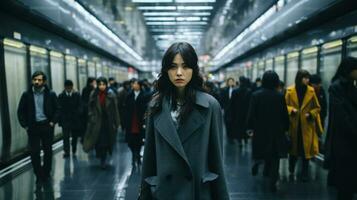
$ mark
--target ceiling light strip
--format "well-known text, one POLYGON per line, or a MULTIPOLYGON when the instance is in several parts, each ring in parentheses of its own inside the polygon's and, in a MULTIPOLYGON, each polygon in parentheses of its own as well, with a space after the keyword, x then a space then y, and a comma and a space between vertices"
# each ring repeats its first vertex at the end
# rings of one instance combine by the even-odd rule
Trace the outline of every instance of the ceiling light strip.
POLYGON ((179 12, 143 12, 143 15, 146 16, 169 16, 167 17, 176 16, 189 16, 187 15, 192 16, 209 16, 212 14, 209 12, 193 12, 195 13, 189 12, 185 13, 179 12))
POLYGON ((88 12, 85 8, 76 1, 74 0, 63 0, 64 3, 73 8, 84 16, 85 18, 90 20, 90 22, 91 22, 98 27, 120 46, 134 57, 139 60, 143 60, 144 59, 129 46, 123 41, 111 30, 101 22, 94 16, 88 12))

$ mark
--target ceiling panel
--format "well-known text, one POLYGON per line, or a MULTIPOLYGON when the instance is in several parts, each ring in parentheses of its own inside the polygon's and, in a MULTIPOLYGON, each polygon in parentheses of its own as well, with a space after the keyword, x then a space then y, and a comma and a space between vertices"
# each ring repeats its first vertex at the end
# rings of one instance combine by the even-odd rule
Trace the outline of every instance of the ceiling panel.
POLYGON ((155 42, 157 47, 162 54, 172 43, 180 41, 185 41, 189 42, 199 51, 201 47, 200 43, 203 36, 209 25, 212 18, 217 10, 218 4, 215 0, 131 0, 138 10, 142 12, 145 22, 145 23, 155 42))

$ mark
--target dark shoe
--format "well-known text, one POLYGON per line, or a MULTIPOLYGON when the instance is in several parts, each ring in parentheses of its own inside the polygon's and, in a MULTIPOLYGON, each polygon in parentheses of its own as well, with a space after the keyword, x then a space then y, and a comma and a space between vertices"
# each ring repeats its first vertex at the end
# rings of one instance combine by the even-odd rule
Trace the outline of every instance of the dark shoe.
POLYGON ((258 174, 259 166, 259 164, 257 163, 255 164, 254 164, 251 170, 252 175, 255 176, 258 174))

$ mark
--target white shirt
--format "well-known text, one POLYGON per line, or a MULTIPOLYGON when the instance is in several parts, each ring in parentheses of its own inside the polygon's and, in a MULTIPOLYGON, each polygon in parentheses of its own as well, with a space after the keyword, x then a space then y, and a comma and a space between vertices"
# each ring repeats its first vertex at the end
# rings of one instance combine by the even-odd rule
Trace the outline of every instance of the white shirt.
POLYGON ((140 93, 140 91, 134 91, 134 95, 135 101, 140 93))
POLYGON ((231 87, 229 87, 229 99, 231 99, 233 88, 231 87))

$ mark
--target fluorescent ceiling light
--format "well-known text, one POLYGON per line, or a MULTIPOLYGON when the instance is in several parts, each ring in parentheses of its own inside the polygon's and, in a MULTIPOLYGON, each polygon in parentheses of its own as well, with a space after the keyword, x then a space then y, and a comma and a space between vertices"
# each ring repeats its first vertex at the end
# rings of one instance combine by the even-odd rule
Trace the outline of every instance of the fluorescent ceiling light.
POLYGON ((196 22, 176 22, 174 21, 170 22, 172 21, 166 22, 159 21, 157 22, 146 22, 147 25, 152 25, 150 26, 155 25, 207 25, 207 22, 200 22, 202 21, 196 22))
POLYGON ((176 3, 214 3, 217 1, 215 0, 175 0, 176 3))
POLYGON ((177 10, 212 10, 213 8, 213 6, 177 6, 177 10))
POLYGON ((177 16, 176 21, 199 21, 202 19, 199 17, 178 17, 177 16))
POLYGON ((133 3, 171 3, 174 1, 172 0, 132 0, 133 3))
POLYGON ((201 32, 205 30, 201 29, 181 29, 169 28, 171 29, 167 28, 157 28, 149 30, 152 32, 180 32, 185 34, 187 31, 188 33, 192 31, 199 33, 201 33, 204 34, 201 32))
POLYGON ((145 20, 150 21, 175 21, 175 17, 146 17, 145 20))
POLYGON ((140 10, 177 10, 175 9, 180 10, 212 10, 213 8, 213 6, 176 6, 178 7, 174 6, 138 6, 140 7, 136 7, 140 10))
POLYGON ((176 22, 174 21, 172 22, 148 22, 145 24, 150 25, 176 25, 176 22))
POLYGON ((152 37, 157 38, 166 39, 181 38, 186 38, 190 39, 191 38, 197 38, 195 39, 200 38, 202 37, 199 35, 156 35, 152 37))
POLYGON ((176 6, 140 6, 136 8, 140 9, 138 10, 176 10, 176 6))
POLYGON ((179 12, 144 12, 143 15, 146 16, 170 16, 168 17, 175 16, 209 16, 212 14, 209 12, 197 12, 193 13, 189 12, 185 13, 179 12))
POLYGON ((101 22, 95 17, 91 14, 81 5, 76 1, 70 0, 64 0, 63 2, 65 3, 72 8, 73 8, 79 13, 80 13, 87 19, 102 31, 110 38, 114 41, 125 50, 134 57, 139 60, 143 60, 144 59, 129 46, 122 40, 110 29, 101 22))

